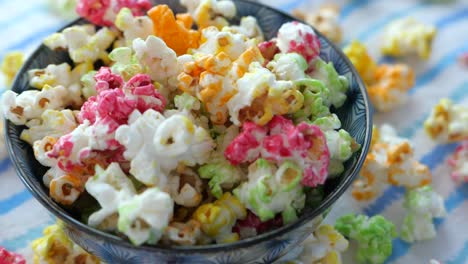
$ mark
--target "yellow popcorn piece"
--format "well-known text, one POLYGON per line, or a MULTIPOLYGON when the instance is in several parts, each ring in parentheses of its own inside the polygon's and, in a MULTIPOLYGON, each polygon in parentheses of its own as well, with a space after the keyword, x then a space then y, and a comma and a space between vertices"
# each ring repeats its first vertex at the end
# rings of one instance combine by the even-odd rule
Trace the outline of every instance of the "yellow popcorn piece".
POLYGON ((24 61, 24 57, 22 53, 20 52, 10 52, 5 55, 1 64, 1 71, 5 76, 5 84, 7 87, 11 86, 14 79, 17 73, 20 69, 24 61))
POLYGON ((340 8, 336 5, 332 4, 325 4, 320 7, 316 12, 304 11, 297 9, 293 11, 293 15, 311 25, 321 33, 323 34, 334 43, 339 44, 342 39, 342 29, 339 23, 340 8))
POLYGON ((377 65, 373 59, 368 53, 367 49, 364 44, 356 40, 349 45, 343 49, 343 51, 353 64, 365 83, 368 84, 374 82, 375 78, 375 74, 377 67, 377 65))
POLYGON ((367 88, 369 96, 374 107, 379 111, 386 112, 392 110, 401 105, 407 100, 407 91, 414 86, 415 80, 415 75, 413 70, 408 66, 404 64, 396 64, 394 65, 382 65, 377 68, 374 73, 375 79, 367 88))
POLYGON ((415 54, 424 59, 428 59, 430 55, 432 47, 432 41, 436 34, 436 28, 432 26, 421 23, 410 17, 408 17, 393 22, 388 25, 385 31, 382 43, 381 50, 384 55, 393 56, 401 56, 415 54))
POLYGON ((217 243, 227 243, 239 240, 239 235, 232 232, 232 228, 238 219, 245 219, 247 212, 243 204, 235 197, 229 193, 224 193, 221 198, 213 203, 205 204, 197 208, 193 216, 194 219, 201 223, 201 228, 204 233, 210 237, 216 240, 217 243))
POLYGON ((442 98, 438 104, 434 106, 429 117, 424 121, 424 128, 429 137, 438 142, 443 143, 462 141, 468 139, 468 107, 461 105, 454 105, 452 101, 447 98, 442 98))
POLYGON ((61 221, 56 224, 49 226, 43 230, 44 236, 33 241, 32 243, 32 247, 34 254, 34 264, 73 264, 77 263, 96 264, 102 263, 97 257, 91 255, 75 244, 68 238, 61 226, 61 221))
POLYGON ((201 29, 211 26, 215 26, 219 29, 229 25, 227 19, 235 17, 236 12, 236 8, 233 2, 229 0, 188 0, 180 0, 181 4, 187 7, 188 11, 192 16, 197 24, 198 28, 201 29))

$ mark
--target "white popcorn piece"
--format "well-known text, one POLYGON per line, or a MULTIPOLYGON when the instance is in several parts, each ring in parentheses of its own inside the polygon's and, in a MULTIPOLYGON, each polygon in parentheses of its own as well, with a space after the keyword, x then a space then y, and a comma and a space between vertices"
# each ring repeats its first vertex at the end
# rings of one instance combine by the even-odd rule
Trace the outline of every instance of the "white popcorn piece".
POLYGON ((192 170, 187 167, 172 174, 169 179, 169 192, 172 198, 176 204, 181 205, 187 207, 194 207, 198 206, 201 202, 203 197, 202 193, 203 189, 203 183, 199 176, 192 170))
POLYGON ((258 24, 258 22, 256 18, 252 16, 245 16, 247 17, 242 17, 239 25, 237 26, 231 26, 225 27, 224 26, 223 31, 229 31, 235 33, 240 33, 251 39, 256 39, 259 43, 264 41, 264 35, 262 30, 258 24))
POLYGON ((233 2, 229 0, 180 0, 181 4, 187 7, 188 11, 192 16, 200 29, 202 29, 211 26, 215 26, 220 29, 224 27, 229 25, 227 19, 232 18, 236 15, 236 8, 233 2))
POLYGON ((197 221, 192 219, 185 223, 174 222, 170 223, 164 232, 163 238, 163 242, 168 243, 166 244, 174 243, 177 245, 195 245, 201 239, 202 235, 201 228, 201 224, 197 221))
POLYGON ((288 53, 284 54, 279 54, 275 55, 274 59, 267 64, 267 68, 275 74, 278 80, 292 81, 299 80, 306 78, 305 72, 308 67, 306 60, 300 55, 296 53, 288 53))
POLYGON ((32 145, 36 141, 48 136, 55 138, 58 138, 73 131, 77 127, 78 123, 75 116, 77 111, 73 111, 68 109, 62 110, 54 110, 48 109, 42 113, 40 120, 35 119, 30 121, 26 124, 29 128, 22 131, 20 138, 25 141, 32 145), (36 124, 33 124, 33 121, 40 121, 36 124))
MULTIPOLYGON (((105 170, 98 166, 96 166, 95 175, 86 182, 85 187, 88 193, 96 199, 101 208, 89 216, 88 225, 94 227, 98 227, 104 220, 113 215, 118 213, 118 207, 124 202, 132 198, 132 197, 137 194, 132 182, 122 170, 118 163, 111 163, 105 170)), ((107 228, 112 228, 111 231, 117 229, 117 225, 113 227, 107 226, 107 228)))
POLYGON ((117 15, 115 22, 116 27, 123 32, 125 40, 126 46, 131 46, 134 40, 138 38, 145 39, 149 36, 154 34, 153 29, 153 22, 149 17, 145 16, 134 16, 129 8, 122 8, 117 15))
POLYGON ((66 174, 65 174, 58 177, 54 177, 50 182, 49 191, 50 196, 56 201, 64 205, 70 205, 74 203, 78 198, 83 191, 82 184, 81 180, 78 177, 66 174))
POLYGON ((461 141, 468 138, 468 107, 460 104, 454 104, 450 99, 444 98, 432 109, 430 116, 425 120, 424 127, 426 132, 433 140, 442 143, 461 141))
POLYGON ((174 203, 169 194, 161 191, 157 188, 148 188, 143 193, 133 196, 131 199, 120 204, 118 210, 119 215, 118 226, 118 230, 126 235, 134 245, 140 245, 144 243, 155 244, 160 240, 172 217, 174 205, 174 203))

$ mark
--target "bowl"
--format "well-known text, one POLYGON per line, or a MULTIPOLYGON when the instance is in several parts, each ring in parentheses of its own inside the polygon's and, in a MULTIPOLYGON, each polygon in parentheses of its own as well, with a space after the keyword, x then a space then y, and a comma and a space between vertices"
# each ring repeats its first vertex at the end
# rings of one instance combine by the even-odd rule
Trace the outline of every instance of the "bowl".
MULTIPOLYGON (((320 57, 326 61, 332 61, 338 73, 347 77, 350 84, 347 101, 341 108, 334 110, 342 122, 342 126, 353 136, 362 147, 345 165, 345 170, 340 177, 327 180, 324 186, 325 197, 319 204, 305 208, 297 221, 255 237, 228 244, 197 246, 134 246, 128 241, 117 236, 94 229, 79 221, 71 212, 51 199, 46 188, 42 182, 42 176, 46 169, 36 161, 31 147, 19 138, 21 132, 24 127, 16 126, 7 120, 5 124, 7 147, 19 177, 37 200, 48 210, 63 222, 64 229, 71 239, 87 251, 97 256, 107 263, 244 263, 271 263, 295 247, 314 231, 333 204, 348 188, 358 173, 367 154, 370 143, 372 126, 370 106, 365 87, 357 72, 343 53, 317 31, 321 44, 320 57)), ((240 16, 250 15, 256 17, 267 39, 273 38, 282 24, 296 19, 282 12, 258 3, 244 0, 235 1, 239 15, 232 21, 238 24, 240 16)), ((71 62, 65 51, 52 51, 42 44, 25 63, 16 78, 12 90, 18 93, 29 89, 27 70, 35 68, 43 68, 52 63, 71 62)), ((155 2, 168 4, 177 13, 186 10, 174 1, 167 0, 155 2)), ((79 19, 66 26, 85 23, 79 19)))

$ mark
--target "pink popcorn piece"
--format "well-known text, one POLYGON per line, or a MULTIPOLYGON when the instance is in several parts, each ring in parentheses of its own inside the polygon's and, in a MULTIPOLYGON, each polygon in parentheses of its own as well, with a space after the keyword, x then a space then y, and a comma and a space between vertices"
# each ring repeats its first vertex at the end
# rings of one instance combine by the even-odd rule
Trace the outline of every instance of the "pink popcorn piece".
POLYGON ((143 74, 137 74, 128 81, 125 85, 124 89, 129 90, 131 94, 138 96, 137 101, 137 109, 142 113, 149 109, 152 109, 159 112, 163 112, 165 108, 167 102, 164 96, 161 95, 156 89, 151 80, 150 76, 143 74))
POLYGON ((276 54, 280 53, 280 51, 277 45, 276 44, 276 39, 270 39, 272 40, 262 42, 258 44, 258 47, 262 55, 265 59, 265 64, 266 64, 273 59, 276 54))
POLYGON ((7 251, 5 248, 1 247, 0 248, 0 264, 26 264, 26 261, 24 257, 17 253, 7 251))
POLYGON ((453 170, 451 174, 451 178, 456 182, 468 182, 468 172, 466 168, 462 168, 468 163, 468 141, 464 141, 458 146, 452 155, 448 160, 448 164, 453 170))
MULTIPOLYGON (((301 38, 299 41, 295 40, 291 40, 289 43, 289 47, 287 53, 295 52, 303 56, 306 60, 309 65, 311 64, 312 60, 318 56, 320 52, 320 41, 317 35, 312 32, 305 32, 299 27, 300 23, 295 20, 292 24, 297 26, 298 30, 298 33, 301 38)), ((278 37, 280 37, 280 33, 278 33, 278 37)))
POLYGON ((96 82, 96 84, 95 88, 98 94, 103 91, 111 89, 122 88, 124 82, 123 78, 119 75, 111 72, 110 68, 106 67, 101 67, 99 71, 95 74, 94 78, 96 82))
POLYGON ((251 122, 245 122, 241 133, 230 143, 225 152, 225 158, 235 165, 246 162, 252 162, 259 157, 261 157, 279 164, 287 160, 294 161, 303 168, 303 185, 313 187, 324 183, 328 174, 328 167, 330 159, 330 153, 327 145, 325 136, 318 126, 308 124, 303 122, 294 127, 293 121, 277 115, 264 127, 259 126, 251 122))
POLYGON ((152 8, 152 4, 150 0, 117 0, 117 4, 114 11, 117 13, 123 8, 125 7, 129 8, 132 12, 134 16, 141 16, 145 15, 148 10, 152 8))
POLYGON ((277 228, 283 226, 283 220, 281 214, 276 215, 273 219, 263 222, 260 220, 261 219, 249 210, 248 209, 246 218, 243 220, 238 220, 232 230, 233 232, 237 233, 242 236, 244 234, 254 235, 258 235, 277 228))
POLYGON ((134 16, 140 16, 144 15, 146 11, 150 9, 153 6, 149 0, 80 0, 77 4, 76 11, 80 16, 99 26, 113 26, 114 24, 113 18, 116 16, 121 9, 126 7, 130 9, 134 16))

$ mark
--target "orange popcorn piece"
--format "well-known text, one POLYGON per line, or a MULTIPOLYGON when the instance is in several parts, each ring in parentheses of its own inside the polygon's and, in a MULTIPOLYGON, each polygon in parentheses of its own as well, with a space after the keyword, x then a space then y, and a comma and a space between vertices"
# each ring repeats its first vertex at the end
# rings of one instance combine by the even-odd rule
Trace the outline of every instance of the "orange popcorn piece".
POLYGON ((190 29, 190 27, 193 21, 185 15, 177 15, 177 20, 171 9, 166 5, 157 5, 148 11, 148 15, 153 22, 155 35, 163 39, 167 46, 174 50, 178 56, 182 55, 187 53, 188 49, 199 47, 200 32, 190 29))

